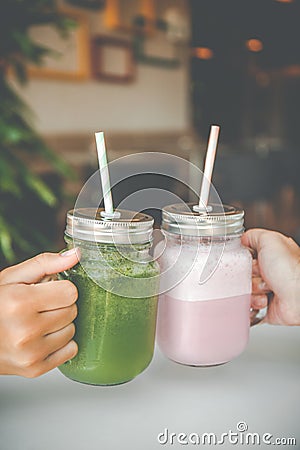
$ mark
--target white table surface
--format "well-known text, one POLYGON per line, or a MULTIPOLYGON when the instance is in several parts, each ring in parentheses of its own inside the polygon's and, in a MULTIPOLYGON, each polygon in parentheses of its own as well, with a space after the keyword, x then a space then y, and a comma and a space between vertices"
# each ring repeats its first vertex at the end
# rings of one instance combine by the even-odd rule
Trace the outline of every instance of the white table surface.
MULTIPOLYGON (((300 448, 300 327, 276 327, 261 325, 252 329, 249 346, 242 356, 223 366, 208 368, 192 368, 179 365, 166 360, 157 349, 153 362, 145 372, 130 383, 115 387, 93 387, 69 381, 57 370, 33 380, 7 376, 0 377, 0 450, 145 450, 153 450, 161 448, 200 448, 204 446, 175 444, 159 445, 156 436, 166 428, 171 432, 198 433, 213 432, 219 435, 229 430, 236 431, 236 424, 240 421, 246 421, 249 432, 270 433, 277 437, 296 437, 297 446, 278 446, 277 448, 300 448)), ((276 446, 249 446, 233 445, 228 443, 217 446, 224 449, 239 448, 276 448, 276 446)))

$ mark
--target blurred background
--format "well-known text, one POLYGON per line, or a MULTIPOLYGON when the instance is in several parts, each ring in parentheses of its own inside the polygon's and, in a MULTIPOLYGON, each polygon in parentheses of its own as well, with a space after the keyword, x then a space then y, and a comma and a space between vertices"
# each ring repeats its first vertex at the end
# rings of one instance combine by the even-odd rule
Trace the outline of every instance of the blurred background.
MULTIPOLYGON (((300 0, 64 0, 1 0, 0 23, 0 268, 45 251, 55 251, 64 248, 63 235, 67 210, 72 208, 84 183, 97 169, 94 131, 105 130, 109 161, 138 152, 163 152, 178 156, 202 168, 210 124, 220 124, 221 132, 213 181, 223 201, 243 207, 246 212, 246 227, 259 226, 278 230, 300 241, 299 169, 300 40, 300 0)), ((274 437, 297 437, 297 444, 285 448, 300 448, 299 327, 278 327, 265 325, 253 327, 247 351, 233 362, 222 366, 202 369, 179 365, 165 359, 157 349, 153 362, 142 376, 122 386, 102 389, 69 381, 56 370, 34 380, 2 375, 0 382, 0 450, 65 450, 134 449, 153 450, 160 447, 156 437, 167 427, 172 432, 198 433, 235 431, 237 422, 246 421, 250 432, 273 433, 274 437)), ((170 190, 186 201, 193 198, 188 188, 174 180, 145 174, 117 187, 113 191, 115 206, 133 190, 154 186, 170 190)), ((173 174, 183 175, 184 165, 174 163, 173 174)))
MULTIPOLYGON (((40 251, 64 248, 63 235, 66 211, 72 208, 82 185, 97 168, 94 131, 105 130, 109 161, 136 152, 153 151, 174 154, 202 167, 210 124, 217 123, 222 127, 213 181, 223 201, 245 208, 247 227, 259 226, 278 230, 300 240, 299 180, 298 173, 300 154, 299 122, 300 80, 300 2, 296 0, 72 0, 61 2, 50 0, 2 0, 0 22, 0 245, 1 267, 28 257, 40 251)), ((167 188, 189 201, 192 197, 190 191, 173 180, 168 181, 149 176, 129 181, 126 186, 115 187, 114 198, 116 206, 132 190, 152 186, 167 188)))

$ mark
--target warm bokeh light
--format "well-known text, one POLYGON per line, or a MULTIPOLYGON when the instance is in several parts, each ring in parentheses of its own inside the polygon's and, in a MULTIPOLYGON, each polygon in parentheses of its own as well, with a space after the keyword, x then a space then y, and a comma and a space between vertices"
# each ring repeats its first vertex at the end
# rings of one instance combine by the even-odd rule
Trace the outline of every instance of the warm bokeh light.
POLYGON ((268 87, 270 84, 270 76, 268 73, 261 71, 260 71, 256 73, 256 81, 258 86, 263 87, 268 87))
POLYGON ((276 0, 277 2, 284 3, 293 3, 294 0, 276 0))
POLYGON ((263 48, 263 42, 258 39, 250 39, 246 41, 246 46, 249 51, 256 52, 260 52, 263 48))
POLYGON ((293 65, 283 68, 282 71, 283 74, 288 77, 300 77, 300 66, 299 64, 297 65, 293 65))
POLYGON ((192 52, 194 56, 200 59, 207 60, 212 59, 214 55, 213 51, 210 48, 206 47, 195 47, 197 48, 193 48, 192 52))

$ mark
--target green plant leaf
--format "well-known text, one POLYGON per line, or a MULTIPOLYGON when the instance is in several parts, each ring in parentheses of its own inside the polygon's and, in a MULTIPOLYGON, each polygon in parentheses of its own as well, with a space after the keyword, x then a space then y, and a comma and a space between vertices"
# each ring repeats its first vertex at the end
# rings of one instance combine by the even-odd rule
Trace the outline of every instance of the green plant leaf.
POLYGON ((13 169, 5 159, 4 160, 2 156, 0 158, 0 187, 1 191, 5 192, 9 192, 19 198, 21 197, 21 191, 19 186, 15 178, 15 173, 13 169))
POLYGON ((57 57, 57 53, 35 41, 29 31, 32 26, 39 25, 51 25, 63 36, 67 36, 69 32, 77 26, 77 21, 59 12, 56 0, 1 0, 0 27, 0 177, 0 257, 10 263, 15 261, 20 255, 24 258, 43 247, 51 246, 42 229, 38 230, 29 217, 19 217, 23 200, 25 206, 31 198, 39 204, 38 198, 44 204, 50 207, 56 206, 61 193, 56 194, 49 187, 30 167, 30 160, 46 160, 51 167, 65 177, 75 177, 75 173, 66 162, 47 147, 35 129, 35 117, 24 101, 17 93, 13 85, 6 76, 7 69, 11 68, 15 75, 18 83, 25 83, 27 79, 27 63, 42 65, 45 56, 57 57))
POLYGON ((9 232, 9 228, 2 219, 0 216, 0 248, 3 254, 7 261, 11 263, 14 261, 15 255, 14 251, 12 247, 12 238, 9 232))
POLYGON ((42 180, 36 176, 28 173, 25 177, 25 181, 28 187, 32 189, 37 195, 39 197, 47 204, 52 207, 56 205, 57 201, 57 200, 54 194, 42 180))

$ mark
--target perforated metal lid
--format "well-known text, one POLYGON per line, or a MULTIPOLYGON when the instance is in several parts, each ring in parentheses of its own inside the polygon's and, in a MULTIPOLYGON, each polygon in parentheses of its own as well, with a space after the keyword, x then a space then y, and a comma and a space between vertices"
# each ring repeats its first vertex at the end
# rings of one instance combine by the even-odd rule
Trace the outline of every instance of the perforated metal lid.
POLYGON ((103 208, 80 208, 75 210, 70 210, 67 214, 67 220, 65 233, 70 237, 90 241, 102 243, 129 244, 134 244, 150 242, 152 238, 152 233, 154 220, 151 216, 137 212, 125 210, 118 210, 121 216, 112 220, 103 218, 101 215, 103 208))
POLYGON ((241 234, 244 229, 244 211, 228 205, 224 205, 210 204, 211 208, 210 212, 195 212, 193 209, 196 203, 175 204, 164 207, 162 213, 162 229, 163 229, 171 233, 192 236, 217 236, 237 234, 241 234))

